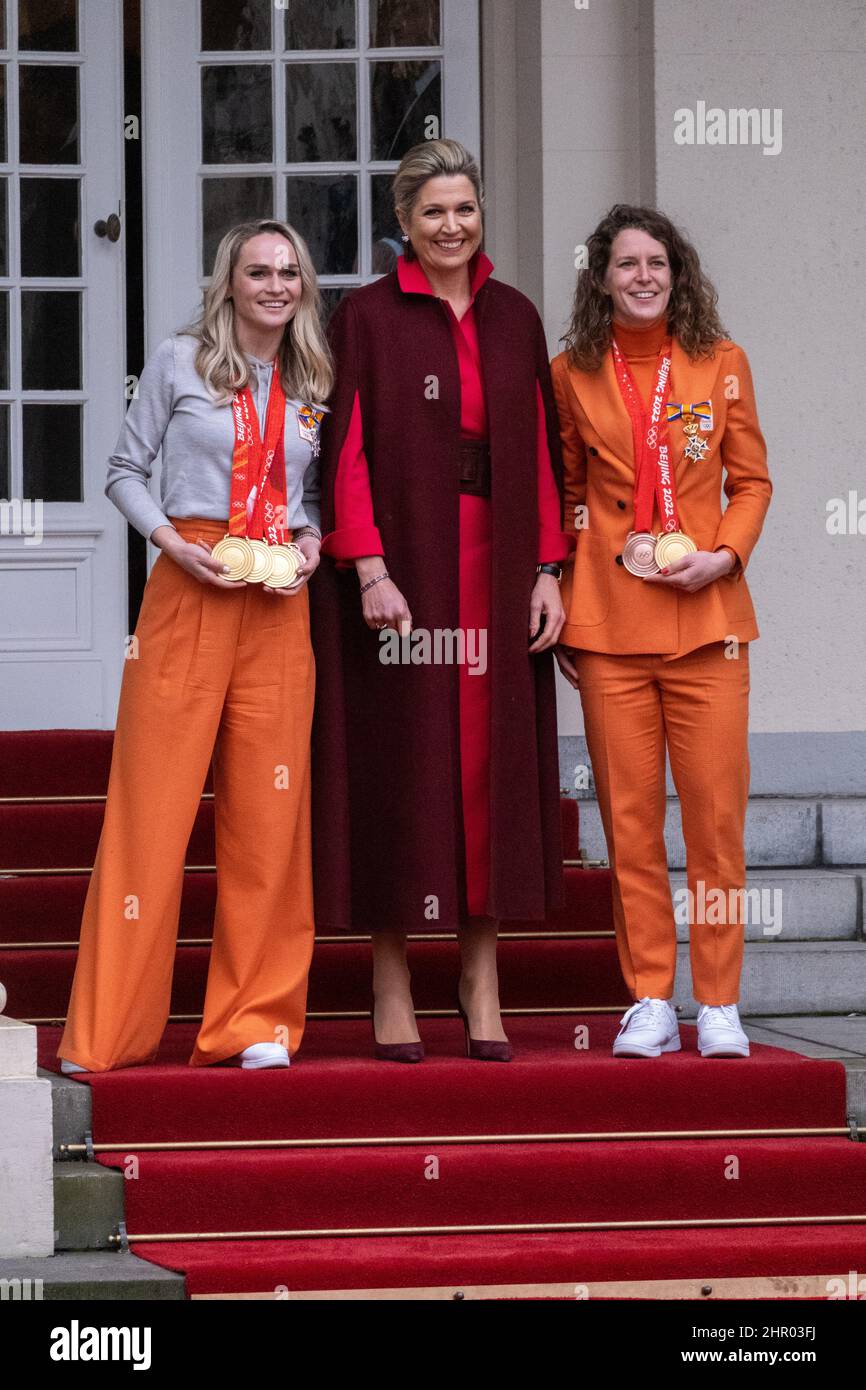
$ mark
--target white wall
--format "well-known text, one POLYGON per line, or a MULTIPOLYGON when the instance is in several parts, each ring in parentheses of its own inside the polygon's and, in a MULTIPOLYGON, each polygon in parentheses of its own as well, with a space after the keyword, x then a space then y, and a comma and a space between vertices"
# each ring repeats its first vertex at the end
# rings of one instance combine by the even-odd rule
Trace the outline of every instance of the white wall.
MULTIPOLYGON (((866 28, 862 8, 842 0, 725 0, 589 0, 585 11, 570 0, 531 0, 515 9, 511 0, 487 0, 482 9, 485 72, 484 161, 491 138, 495 162, 484 167, 488 183, 512 163, 518 170, 506 192, 517 199, 517 216, 494 194, 487 238, 498 271, 532 295, 543 311, 551 354, 558 352, 574 286, 573 251, 613 202, 648 200, 685 227, 718 289, 723 321, 751 360, 775 493, 762 538, 748 570, 762 636, 752 652, 752 728, 755 733, 863 730, 866 725, 866 669, 863 589, 866 578, 866 536, 827 534, 827 501, 856 490, 866 509, 866 472, 859 442, 863 432, 860 380, 866 312, 866 230, 862 138, 866 123, 866 28), (782 109, 782 149, 773 157, 754 145, 678 145, 674 140, 674 112, 702 101, 709 107, 782 109), (508 25, 525 36, 512 66, 504 62, 508 25), (505 109, 510 102, 518 114, 516 148, 510 148, 505 109), (515 232, 540 215, 535 246, 515 232), (525 39, 527 24, 537 33, 537 64, 525 39), (493 79, 498 110, 494 131, 489 135, 493 79)), ((561 733, 581 729, 577 698, 561 685, 561 733)))

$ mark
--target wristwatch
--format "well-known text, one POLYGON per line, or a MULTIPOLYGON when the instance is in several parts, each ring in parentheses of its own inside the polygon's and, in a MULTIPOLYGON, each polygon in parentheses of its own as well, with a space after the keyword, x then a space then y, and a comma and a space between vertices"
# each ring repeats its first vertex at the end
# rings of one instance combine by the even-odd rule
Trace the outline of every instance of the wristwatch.
POLYGON ((538 564, 536 572, 538 574, 544 573, 554 576, 561 584, 562 574, 562 567, 559 563, 551 563, 538 564))

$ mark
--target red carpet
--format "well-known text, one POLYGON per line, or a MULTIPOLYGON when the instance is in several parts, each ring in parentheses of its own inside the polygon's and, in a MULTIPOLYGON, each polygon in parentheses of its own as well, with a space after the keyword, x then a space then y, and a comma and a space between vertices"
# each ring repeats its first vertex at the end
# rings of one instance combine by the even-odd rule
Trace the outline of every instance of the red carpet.
MULTIPOLYGON (((595 1143, 527 1143, 277 1151, 260 1149, 234 1152, 229 1163, 224 1151, 140 1154, 138 1179, 129 1182, 126 1199, 127 1223, 131 1234, 274 1230, 326 1231, 343 1228, 661 1220, 739 1218, 861 1213, 866 1175, 866 1150, 846 1139, 779 1139, 741 1140, 610 1141, 595 1143), (735 1149, 739 1176, 726 1176, 735 1149), (795 1185, 789 1176, 798 1169, 802 1176, 795 1185)), ((129 1159, 125 1152, 103 1162, 122 1169, 129 1159)), ((668 1274, 662 1258, 660 1276, 668 1274)))
POLYGON ((478 1285, 564 1284, 576 1291, 559 1297, 576 1297, 581 1286, 598 1281, 626 1281, 677 1278, 695 1283, 685 1296, 697 1298, 708 1281, 771 1275, 778 1281, 772 1297, 785 1298, 785 1286, 804 1271, 821 1273, 820 1289, 832 1278, 847 1279, 847 1271, 863 1269, 864 1239, 863 1227, 743 1228, 565 1234, 500 1234, 402 1237, 320 1238, 312 1240, 161 1243, 139 1247, 136 1253, 167 1268, 185 1273, 190 1294, 257 1293, 273 1298, 297 1290, 450 1288, 456 1291, 478 1285))
MULTIPOLYGON (((462 1054, 462 1027, 456 1019, 419 1019, 428 1056, 415 1067, 381 1063, 374 1059, 370 1022, 310 1022, 301 1050, 288 1071, 243 1072, 235 1067, 188 1068, 195 1032, 194 1025, 169 1025, 157 1064, 90 1075, 95 1141, 127 1145, 164 1140, 212 1140, 457 1135, 644 1130, 794 1128, 838 1126, 845 1123, 845 1076, 839 1063, 808 1060, 780 1049, 755 1045, 749 1060, 702 1059, 695 1049, 695 1029, 682 1026, 683 1052, 649 1060, 611 1058, 610 1046, 618 1026, 618 1015, 509 1018, 506 1026, 517 1056, 509 1065, 470 1062, 462 1054), (590 1051, 574 1050, 574 1028, 584 1023, 589 1028, 590 1051), (744 1086, 742 1060, 746 1062, 749 1084, 744 1086)), ((60 1028, 40 1028, 40 1064, 55 1069, 60 1028)))
MULTIPOLYGON (((844 1137, 735 1137, 730 1130, 845 1126, 845 1076, 843 1066, 757 1045, 747 1061, 704 1060, 696 1053, 694 1028, 682 1026, 683 1052, 650 1061, 613 1060, 609 1050, 626 997, 611 936, 609 874, 568 868, 567 905, 554 921, 513 926, 499 948, 503 1007, 540 1012, 505 1019, 517 1056, 507 1066, 465 1060, 461 1026, 455 1017, 418 1017, 428 1060, 410 1068, 375 1061, 368 1018, 313 1019, 289 1071, 246 1073, 232 1067, 188 1068, 196 1022, 170 1022, 157 1064, 86 1077, 93 1098, 93 1142, 118 1147, 98 1161, 124 1170, 139 1144, 166 1146, 137 1154, 138 1174, 126 1183, 126 1222, 134 1253, 185 1274, 190 1295, 327 1291, 476 1289, 489 1286, 501 1297, 573 1297, 568 1288, 600 1283, 603 1296, 629 1297, 633 1281, 777 1279, 746 1296, 782 1297, 799 1277, 827 1279, 864 1267, 866 1224, 783 1224, 787 1218, 863 1215, 866 1210, 866 1149, 844 1137), (449 1228, 531 1224, 746 1221, 757 1216, 775 1224, 649 1230, 457 1232, 449 1228), (653 1131, 658 1137, 542 1141, 538 1136, 653 1131), (250 1149, 177 1150, 174 1143, 251 1141, 250 1149), (207 1240, 136 1242, 136 1236, 210 1234, 207 1240), (665 1137, 678 1130, 722 1130, 719 1138, 665 1137), (274 1139, 302 1141, 298 1148, 254 1147, 274 1139), (396 1234, 333 1234, 385 1227, 396 1234), (306 1233, 258 1240, 259 1231, 306 1233), (316 1147, 314 1140, 355 1141, 316 1147)), ((9 990, 8 1014, 40 1020, 62 1018, 71 980, 86 874, 14 875, 17 868, 75 869, 91 865, 103 809, 98 803, 14 803, 14 797, 100 796, 107 785, 110 733, 0 734, 0 891, 0 975, 9 990)), ((172 1009, 181 1016, 200 1012, 208 947, 212 921, 214 874, 187 874, 172 1009)), ((311 978, 310 1013, 361 1013, 369 1007, 369 944, 342 940, 318 943, 311 978)), ((454 941, 429 940, 410 946, 417 1009, 452 1012, 458 958, 454 941)), ((211 806, 204 802, 186 862, 212 866, 211 806)), ((39 1027, 39 1064, 56 1070, 60 1027, 39 1027)), ((577 804, 563 802, 568 858, 577 858, 577 804)))

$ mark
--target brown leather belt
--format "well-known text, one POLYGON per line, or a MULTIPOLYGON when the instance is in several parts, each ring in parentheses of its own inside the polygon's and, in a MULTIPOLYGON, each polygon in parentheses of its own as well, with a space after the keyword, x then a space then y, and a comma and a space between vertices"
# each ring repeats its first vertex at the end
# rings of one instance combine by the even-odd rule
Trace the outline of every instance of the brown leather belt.
POLYGON ((460 446, 460 493, 485 497, 491 496, 491 460, 489 442, 480 440, 476 441, 462 440, 460 446))

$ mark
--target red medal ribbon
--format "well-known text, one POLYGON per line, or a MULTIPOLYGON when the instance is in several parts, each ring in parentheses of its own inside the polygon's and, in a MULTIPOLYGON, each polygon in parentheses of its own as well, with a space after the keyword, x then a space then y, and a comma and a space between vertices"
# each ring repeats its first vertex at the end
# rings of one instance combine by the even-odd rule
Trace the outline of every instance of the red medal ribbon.
POLYGON ((275 360, 268 400, 264 442, 261 437, 254 400, 249 385, 235 394, 232 407, 235 433, 230 492, 229 534, 264 540, 273 545, 286 543, 285 525, 287 502, 284 444, 286 398, 280 377, 279 364, 275 360))
POLYGON ((614 339, 612 345, 617 381, 632 423, 635 461, 634 532, 652 532, 654 494, 657 501, 663 533, 680 530, 677 507, 674 475, 670 457, 669 435, 666 405, 670 390, 671 342, 670 337, 661 344, 649 410, 644 405, 627 361, 614 339))

